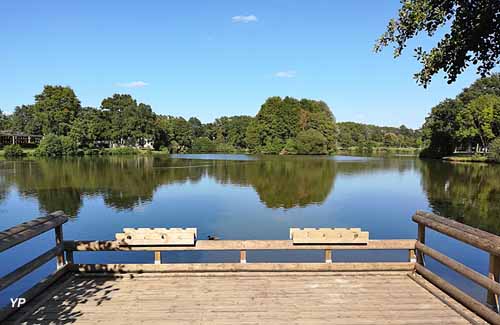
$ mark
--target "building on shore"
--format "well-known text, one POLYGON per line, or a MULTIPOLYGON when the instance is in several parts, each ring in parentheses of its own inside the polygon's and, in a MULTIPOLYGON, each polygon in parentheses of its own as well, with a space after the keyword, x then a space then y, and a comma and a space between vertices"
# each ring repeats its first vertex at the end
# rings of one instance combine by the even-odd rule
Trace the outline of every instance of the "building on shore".
POLYGON ((43 136, 39 135, 28 134, 14 131, 5 130, 0 132, 0 146, 4 147, 2 146, 13 144, 18 144, 22 146, 35 146, 39 144, 43 136))

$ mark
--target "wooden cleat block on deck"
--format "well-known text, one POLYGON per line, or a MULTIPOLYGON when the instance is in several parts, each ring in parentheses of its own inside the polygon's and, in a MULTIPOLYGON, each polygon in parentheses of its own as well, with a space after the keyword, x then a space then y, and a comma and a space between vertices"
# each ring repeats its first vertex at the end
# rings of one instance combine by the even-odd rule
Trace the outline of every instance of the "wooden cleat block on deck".
POLYGON ((194 245, 197 237, 197 228, 124 228, 124 233, 116 233, 116 238, 121 244, 130 246, 137 245, 159 246, 180 245, 194 245))
POLYGON ((367 244, 369 240, 369 233, 361 230, 360 228, 290 228, 290 238, 293 242, 293 244, 367 244))

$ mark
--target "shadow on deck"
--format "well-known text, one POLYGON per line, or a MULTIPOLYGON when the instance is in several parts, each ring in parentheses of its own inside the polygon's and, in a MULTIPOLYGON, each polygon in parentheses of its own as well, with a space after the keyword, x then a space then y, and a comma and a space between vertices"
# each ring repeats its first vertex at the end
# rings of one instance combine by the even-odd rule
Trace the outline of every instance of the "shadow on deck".
POLYGON ((128 274, 116 277, 79 275, 70 274, 44 294, 38 301, 34 301, 13 317, 9 322, 25 324, 139 324, 143 323, 152 324, 261 323, 274 324, 282 323, 349 324, 454 324, 484 323, 479 318, 457 303, 452 301, 423 279, 406 272, 337 273, 295 272, 223 272, 217 273, 128 274))

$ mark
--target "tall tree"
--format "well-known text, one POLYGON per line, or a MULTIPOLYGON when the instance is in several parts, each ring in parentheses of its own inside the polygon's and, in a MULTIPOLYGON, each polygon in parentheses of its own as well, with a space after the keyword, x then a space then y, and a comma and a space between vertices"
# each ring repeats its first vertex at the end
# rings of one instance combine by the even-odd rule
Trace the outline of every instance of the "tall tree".
POLYGON ((11 124, 14 131, 24 132, 30 134, 43 135, 44 122, 46 121, 44 114, 35 111, 34 105, 23 105, 16 107, 14 112, 11 117, 11 124))
POLYGON ((463 72, 471 63, 477 66, 477 72, 483 76, 487 75, 499 62, 500 50, 500 1, 496 0, 401 0, 402 5, 398 13, 398 18, 391 19, 384 34, 379 38, 375 46, 375 52, 380 51, 390 44, 394 44, 394 58, 399 57, 409 41, 420 33, 425 31, 430 38, 440 29, 450 27, 436 46, 429 51, 416 47, 415 52, 418 61, 422 64, 422 69, 414 75, 418 82, 426 88, 431 81, 432 77, 442 70, 446 75, 448 83, 454 82, 459 74, 463 72))
POLYGON ((190 117, 188 121, 192 129, 193 135, 195 138, 202 137, 204 134, 203 130, 203 126, 201 122, 198 118, 194 117, 190 117))
POLYGON ((99 141, 108 140, 110 139, 110 122, 104 111, 90 107, 82 108, 72 125, 69 135, 71 138, 78 142, 80 146, 85 148, 92 147, 99 141))
POLYGON ((460 127, 456 134, 462 139, 471 139, 478 137, 483 148, 486 148, 493 139, 500 134, 500 130, 497 129, 500 124, 497 120, 500 115, 500 97, 493 95, 483 95, 473 100, 458 112, 457 121, 460 127))
MULTIPOLYGON (((300 100, 290 97, 281 98, 279 97, 269 97, 262 106, 254 120, 249 123, 246 134, 246 142, 251 149, 255 151, 260 151, 268 153, 279 153, 285 146, 287 140, 296 138, 299 132, 306 131, 312 129, 320 132, 327 142, 327 150, 331 153, 335 148, 336 132, 335 119, 329 108, 324 102, 304 99, 300 100)), ((314 137, 305 137, 311 139, 314 137)))
POLYGON ((10 128, 10 121, 7 115, 6 116, 0 108, 0 130, 5 130, 10 128))
POLYGON ((45 85, 42 93, 35 95, 35 103, 33 107, 35 118, 41 121, 44 134, 52 133, 58 135, 66 135, 69 131, 73 122, 81 108, 79 100, 72 89, 69 87, 45 85))
POLYGON ((101 104, 101 109, 105 111, 110 123, 110 137, 115 143, 124 144, 135 144, 145 139, 152 139, 156 133, 155 126, 155 116, 150 106, 142 103, 138 103, 131 95, 125 94, 114 94, 113 96, 103 100, 101 104))
POLYGON ((428 147, 423 154, 432 157, 442 157, 451 154, 454 150, 457 143, 456 135, 458 131, 459 127, 457 120, 457 115, 463 106, 462 102, 458 100, 447 99, 434 107, 429 115, 426 119, 422 128, 424 139, 428 143, 428 147))

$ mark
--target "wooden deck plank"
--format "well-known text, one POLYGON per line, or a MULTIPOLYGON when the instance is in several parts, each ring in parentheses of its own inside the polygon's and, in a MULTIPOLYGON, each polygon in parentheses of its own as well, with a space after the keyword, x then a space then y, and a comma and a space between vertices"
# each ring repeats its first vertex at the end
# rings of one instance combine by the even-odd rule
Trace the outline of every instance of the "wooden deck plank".
MULTIPOLYGON (((444 301, 409 277, 407 272, 390 272, 386 275, 381 274, 318 273, 270 272, 180 273, 165 276, 161 274, 145 276, 103 277, 73 276, 64 282, 56 285, 47 294, 46 300, 22 314, 18 313, 10 320, 28 324, 38 323, 49 324, 67 323, 84 324, 183 324, 242 324, 285 323, 316 324, 320 323, 339 324, 469 324, 471 319, 467 319, 444 301)), ((471 320, 481 322, 478 317, 471 320)))

